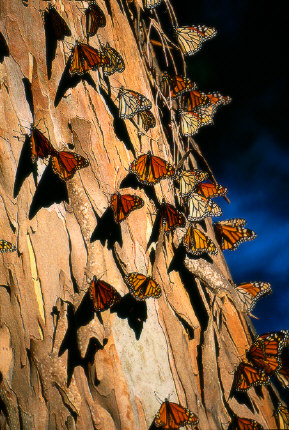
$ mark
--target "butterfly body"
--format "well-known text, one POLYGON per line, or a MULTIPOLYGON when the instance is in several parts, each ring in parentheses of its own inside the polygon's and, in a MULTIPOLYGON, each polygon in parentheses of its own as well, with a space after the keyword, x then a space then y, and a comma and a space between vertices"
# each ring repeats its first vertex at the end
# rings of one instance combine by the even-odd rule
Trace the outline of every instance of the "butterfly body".
POLYGON ((5 240, 0 240, 0 253, 12 252, 16 250, 16 247, 11 243, 5 240))
POLYGON ((122 195, 118 194, 120 193, 116 193, 112 195, 111 200, 111 206, 114 212, 114 217, 116 222, 119 223, 126 219, 130 213, 134 210, 139 209, 144 206, 144 200, 139 197, 135 195, 128 195, 130 194, 122 195))
POLYGON ((246 220, 238 218, 233 219, 225 220, 214 224, 217 238, 221 243, 221 247, 224 251, 225 249, 232 250, 238 249, 239 244, 243 242, 252 240, 256 238, 257 234, 253 231, 244 227, 246 220))
POLYGON ((125 281, 130 291, 134 297, 138 300, 144 300, 151 297, 155 298, 159 298, 161 295, 161 288, 152 278, 136 272, 132 272, 125 276, 125 281))
POLYGON ((199 25, 197 26, 191 26, 193 27, 186 26, 177 28, 176 31, 178 39, 179 44, 183 53, 188 56, 192 55, 196 53, 201 49, 203 42, 210 39, 216 35, 217 33, 216 29, 212 27, 208 27, 204 25, 199 25))
POLYGON ((169 178, 174 176, 175 172, 174 168, 167 162, 161 158, 153 155, 152 155, 150 151, 146 154, 141 155, 131 163, 130 167, 130 171, 137 176, 138 181, 146 185, 153 185, 157 183, 162 179, 169 178))
POLYGON ((108 309, 113 305, 118 302, 121 298, 120 294, 109 284, 101 280, 99 280, 94 276, 89 288, 89 293, 93 303, 95 311, 99 311, 101 312, 108 309))
POLYGON ((150 110, 144 110, 146 111, 142 111, 138 112, 138 119, 142 128, 147 132, 150 128, 154 128, 156 125, 156 120, 153 114, 150 110))
POLYGON ((144 95, 132 90, 121 88, 118 95, 119 103, 119 112, 120 118, 127 118, 127 119, 131 118, 139 112, 151 109, 152 105, 149 99, 147 99, 144 95))
POLYGON ((178 211, 173 205, 166 203, 162 203, 159 209, 159 214, 161 222, 161 223, 164 227, 164 232, 168 234, 171 231, 178 227, 184 227, 186 223, 186 220, 183 214, 178 211))
POLYGON ((76 172, 78 170, 88 166, 89 162, 87 159, 80 155, 70 152, 66 151, 62 151, 56 152, 52 156, 52 167, 54 172, 62 179, 66 181, 72 178, 76 172))
POLYGON ((161 427, 162 429, 173 430, 177 430, 181 427, 188 425, 192 425, 196 426, 199 421, 198 417, 188 409, 178 404, 167 401, 163 402, 155 418, 154 423, 156 427, 161 427))
POLYGON ((86 18, 86 32, 88 36, 92 36, 96 34, 99 28, 104 27, 105 27, 106 23, 106 18, 103 12, 99 6, 95 3, 91 3, 85 12, 86 18))
POLYGON ((188 228, 183 240, 183 243, 186 249, 190 254, 198 256, 206 252, 207 253, 215 256, 218 252, 216 247, 210 238, 192 224, 188 228))
POLYGON ((70 58, 69 69, 69 73, 72 75, 80 75, 80 76, 84 74, 90 70, 95 70, 109 63, 109 59, 100 51, 99 51, 87 44, 76 42, 71 54, 70 58))

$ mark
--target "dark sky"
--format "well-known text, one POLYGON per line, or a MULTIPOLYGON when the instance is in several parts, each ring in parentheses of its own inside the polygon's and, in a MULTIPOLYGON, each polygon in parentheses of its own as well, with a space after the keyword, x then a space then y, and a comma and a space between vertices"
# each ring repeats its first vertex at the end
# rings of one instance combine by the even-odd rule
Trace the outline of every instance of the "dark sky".
POLYGON ((260 319, 253 321, 258 333, 289 328, 289 184, 288 99, 289 90, 288 77, 289 16, 287 2, 283 0, 268 1, 264 0, 172 0, 180 25, 206 24, 218 28, 218 37, 204 43, 202 51, 188 59, 188 75, 204 91, 219 91, 224 95, 229 95, 234 99, 231 104, 220 109, 215 117, 215 125, 205 127, 196 135, 196 139, 209 163, 218 182, 229 188, 230 206, 222 199, 216 200, 223 208, 223 219, 237 217, 246 218, 249 226, 259 235, 254 241, 242 244, 235 252, 225 251, 225 256, 235 282, 256 281, 264 281, 272 283, 273 294, 260 300, 253 312, 260 319))

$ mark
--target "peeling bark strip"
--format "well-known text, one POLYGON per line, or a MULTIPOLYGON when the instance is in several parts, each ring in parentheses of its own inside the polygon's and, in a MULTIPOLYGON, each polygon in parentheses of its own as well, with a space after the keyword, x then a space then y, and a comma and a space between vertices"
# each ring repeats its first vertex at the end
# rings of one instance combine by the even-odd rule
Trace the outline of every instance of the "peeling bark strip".
MULTIPOLYGON (((0 31, 7 45, 0 68, 0 239, 17 245, 17 252, 0 254, 0 429, 59 429, 143 430, 156 428, 152 423, 160 407, 157 397, 183 406, 199 417, 199 429, 227 429, 234 415, 256 420, 266 428, 276 427, 273 411, 278 395, 266 387, 235 395, 231 390, 235 370, 249 347, 254 331, 240 304, 221 250, 210 258, 189 258, 183 251, 182 240, 186 230, 179 228, 168 235, 154 223, 157 210, 163 199, 170 205, 175 204, 173 180, 169 176, 153 187, 147 183, 139 184, 129 170, 132 161, 149 151, 165 161, 165 167, 181 164, 188 168, 196 167, 201 154, 195 143, 187 154, 171 108, 174 101, 164 97, 159 86, 159 52, 175 72, 179 63, 176 59, 177 46, 168 39, 155 15, 144 9, 141 0, 99 0, 98 5, 106 18, 98 26, 96 37, 91 30, 89 42, 95 52, 107 43, 123 58, 125 67, 115 67, 118 72, 109 76, 101 71, 86 70, 85 59, 81 65, 81 74, 65 74, 71 65, 71 50, 76 41, 85 42, 85 2, 68 1, 52 2, 56 12, 69 28, 62 38, 47 41, 48 29, 44 27, 42 13, 47 7, 46 3, 33 0, 5 0, 0 5, 0 31), (33 123, 57 151, 72 151, 90 163, 64 183, 53 171, 49 158, 32 163, 28 137, 33 123), (117 95, 122 86, 141 94, 152 103, 152 113, 157 124, 144 133, 133 120, 119 118, 117 95), (163 292, 158 299, 136 300, 130 293, 124 279, 127 273, 140 273, 154 279, 163 292), (95 276, 112 286, 123 298, 104 312, 95 311, 88 289, 95 276), (112 195, 124 187, 123 194, 135 194, 145 204, 118 224, 108 210, 112 195)), ((175 27, 177 23, 169 1, 165 0, 163 6, 175 27)), ((216 243, 211 221, 204 221, 209 237, 216 243)), ((145 0, 145 8, 154 9, 161 1, 145 0)), ((80 67, 73 56, 73 71, 80 67)))

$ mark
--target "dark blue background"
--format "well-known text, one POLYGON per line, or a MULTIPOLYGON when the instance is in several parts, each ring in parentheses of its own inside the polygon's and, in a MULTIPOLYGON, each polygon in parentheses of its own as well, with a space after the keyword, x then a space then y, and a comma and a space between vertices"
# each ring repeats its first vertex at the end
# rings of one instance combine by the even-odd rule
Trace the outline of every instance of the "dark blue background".
POLYGON ((220 108, 215 117, 215 125, 202 128, 195 138, 212 169, 218 182, 228 187, 231 204, 227 204, 223 199, 217 199, 223 209, 223 219, 235 217, 247 218, 248 227, 253 229, 259 235, 254 241, 243 244, 235 252, 225 251, 225 256, 235 282, 256 281, 266 281, 271 283, 273 290, 272 294, 260 300, 253 312, 260 320, 252 320, 259 333, 289 328, 289 314, 288 310, 289 298, 289 194, 288 95, 289 23, 287 2, 279 0, 270 1, 242 0, 202 0, 172 0, 180 25, 204 24, 216 27, 218 31, 218 37, 204 43, 203 48, 199 53, 188 59, 188 76, 198 83, 199 88, 206 91, 219 91, 224 95, 229 95, 234 99, 230 105, 220 108))

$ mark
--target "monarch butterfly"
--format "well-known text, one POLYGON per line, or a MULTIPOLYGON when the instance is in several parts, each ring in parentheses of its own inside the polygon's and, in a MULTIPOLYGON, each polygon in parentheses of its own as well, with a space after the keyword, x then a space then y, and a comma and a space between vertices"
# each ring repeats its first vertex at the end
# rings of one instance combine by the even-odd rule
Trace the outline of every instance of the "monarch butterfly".
POLYGON ((278 429, 289 429, 289 413, 287 408, 281 403, 280 402, 277 408, 274 412, 275 417, 278 425, 278 429))
POLYGON ((202 126, 208 125, 212 125, 214 123, 213 121, 213 117, 216 112, 216 109, 214 105, 210 104, 208 105, 201 105, 196 108, 194 112, 198 117, 202 126))
POLYGON ((173 205, 166 203, 162 203, 160 206, 159 210, 159 214, 162 226, 163 224, 165 233, 168 233, 178 227, 184 227, 186 223, 186 220, 183 214, 180 213, 173 205))
POLYGON ((240 244, 245 241, 249 241, 255 239, 257 234, 253 231, 244 227, 246 220, 238 218, 233 219, 225 220, 214 224, 217 238, 221 243, 221 248, 224 250, 228 249, 229 250, 233 250, 237 249, 240 244))
POLYGON ((106 46, 102 46, 102 51, 104 55, 108 58, 109 62, 109 63, 104 65, 103 68, 103 72, 105 76, 109 76, 115 73, 116 72, 122 73, 125 69, 125 65, 122 56, 113 48, 107 43, 106 42, 106 46))
POLYGON ((107 283, 103 281, 98 279, 94 276, 89 288, 89 293, 94 306, 95 311, 99 311, 101 312, 110 308, 111 306, 120 301, 121 297, 114 287, 107 283))
POLYGON ((71 54, 70 58, 69 69, 69 73, 72 75, 76 74, 81 75, 85 73, 90 70, 94 70, 107 64, 109 64, 109 60, 102 52, 95 49, 87 44, 76 42, 71 54))
POLYGON ((16 247, 11 243, 5 240, 0 240, 0 253, 8 252, 12 252, 16 250, 16 247))
POLYGON ((138 300, 144 300, 150 297, 157 298, 161 297, 161 288, 152 278, 136 272, 132 272, 125 276, 125 281, 130 291, 134 297, 138 300))
POLYGON ((188 228, 183 240, 183 243, 187 251, 188 252, 194 255, 199 255, 205 252, 212 255, 216 255, 218 252, 216 247, 211 239, 192 224, 188 228))
POLYGON ((289 335, 289 331, 285 330, 282 330, 279 332, 266 333, 256 338, 252 345, 247 353, 247 358, 258 368, 264 371, 266 375, 272 376, 276 371, 280 369, 281 365, 281 352, 285 345, 288 339, 289 335))
POLYGON ((60 151, 55 153, 52 157, 52 167, 54 172, 62 179, 66 181, 72 178, 76 172, 76 171, 89 165, 89 161, 82 156, 71 152, 65 151, 60 151))
POLYGON ((196 84, 189 79, 188 78, 176 75, 177 76, 171 76, 166 72, 164 72, 162 76, 162 84, 163 90, 165 97, 169 97, 173 99, 189 91, 193 90, 196 86, 196 84))
POLYGON ((249 312, 255 307, 256 303, 262 296, 270 294, 272 291, 271 284, 264 282, 246 282, 235 286, 235 288, 241 301, 243 305, 243 310, 249 312))
POLYGON ((144 6, 149 9, 152 9, 156 7, 160 4, 161 4, 162 0, 144 0, 144 6))
POLYGON ((246 418, 241 418, 237 416, 234 416, 228 428, 228 430, 262 430, 263 428, 261 425, 254 420, 246 418))
POLYGON ((189 171, 181 170, 177 172, 177 177, 175 178, 179 181, 180 187, 180 192, 181 196, 188 196, 197 185, 208 177, 208 173, 202 171, 198 169, 196 169, 189 171))
POLYGON ((215 106, 216 107, 220 105, 224 105, 228 104, 232 101, 231 97, 227 96, 223 96, 219 93, 217 92, 213 92, 215 93, 210 93, 206 94, 211 104, 215 106))
POLYGON ((138 112, 151 109, 152 105, 149 99, 137 92, 121 87, 118 95, 119 103, 119 114, 121 118, 131 118, 138 112))
POLYGON ((138 119, 141 127, 147 132, 150 128, 154 128, 156 125, 156 120, 153 114, 150 110, 146 110, 144 111, 138 112, 138 119))
POLYGON ((192 192, 188 199, 188 221, 198 221, 210 216, 221 216, 222 212, 221 208, 213 201, 202 196, 197 193, 192 192))
POLYGON ((164 429, 170 429, 177 430, 181 427, 187 425, 193 425, 194 427, 198 424, 199 420, 197 416, 188 409, 176 403, 170 402, 166 399, 162 404, 159 410, 154 419, 154 423, 156 427, 161 427, 164 429))
POLYGON ((44 15, 44 21, 46 26, 48 26, 56 40, 63 40, 65 36, 71 36, 71 32, 68 26, 64 20, 59 14, 55 8, 50 4, 47 10, 45 10, 44 15))
POLYGON ((289 388, 289 360, 287 348, 286 349, 282 351, 281 356, 280 354, 281 365, 280 369, 276 372, 276 375, 279 380, 283 386, 285 388, 289 388))
POLYGON ((214 37, 217 33, 216 29, 212 27, 208 27, 204 25, 199 25, 191 27, 188 26, 180 27, 176 29, 179 44, 182 50, 185 55, 193 55, 201 49, 203 42, 214 37))
POLYGON ((195 112, 193 111, 187 111, 181 110, 179 111, 180 117, 180 122, 181 134, 184 136, 192 136, 197 133, 202 124, 200 116, 195 112))
POLYGON ((89 5, 89 7, 85 10, 86 22, 86 32, 88 36, 92 36, 95 35, 100 27, 105 27, 106 23, 106 18, 103 12, 97 4, 93 3, 89 5))
POLYGON ((192 111, 201 105, 207 105, 210 101, 207 95, 204 93, 194 89, 194 90, 191 91, 184 95, 184 105, 188 111, 192 111))
POLYGON ((0 31, 0 62, 2 63, 4 59, 5 56, 9 56, 9 49, 5 39, 2 33, 0 31))
POLYGON ((228 189, 219 184, 215 184, 209 182, 196 184, 195 192, 207 198, 211 198, 223 196, 227 194, 228 190, 228 189))
POLYGON ((269 383, 270 377, 261 369, 256 368, 248 363, 241 362, 236 371, 233 386, 237 391, 244 391, 249 389, 250 387, 260 385, 265 385, 269 383))
POLYGON ((56 152, 50 142, 38 129, 33 126, 32 125, 30 137, 31 157, 33 162, 36 162, 39 158, 43 159, 56 152))
POLYGON ((138 179, 138 181, 146 185, 150 185, 158 183, 161 179, 173 177, 175 173, 175 169, 167 162, 161 158, 153 155, 148 150, 148 153, 141 155, 131 163, 130 167, 130 171, 136 175, 138 179))
POLYGON ((144 203, 143 199, 135 195, 121 195, 118 193, 116 193, 112 195, 111 200, 111 206, 114 212, 114 217, 116 222, 119 223, 126 219, 130 213, 134 210, 139 209, 143 207, 144 203))

